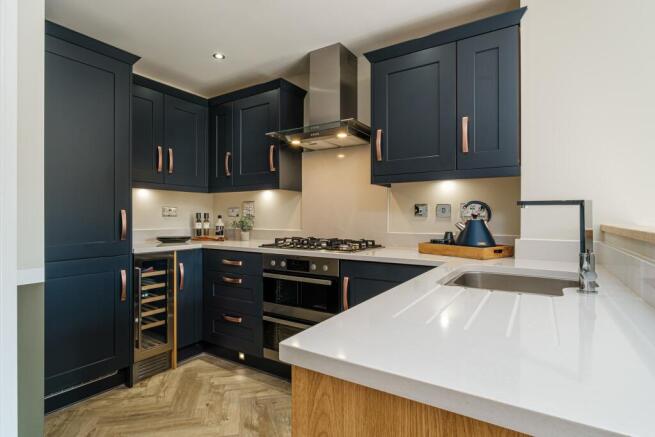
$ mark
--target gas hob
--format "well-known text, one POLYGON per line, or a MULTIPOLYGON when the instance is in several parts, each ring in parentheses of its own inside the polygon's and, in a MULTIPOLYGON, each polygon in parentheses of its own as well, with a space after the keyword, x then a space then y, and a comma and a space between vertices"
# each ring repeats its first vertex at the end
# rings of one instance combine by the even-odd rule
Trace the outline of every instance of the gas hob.
POLYGON ((383 247, 373 240, 361 239, 318 238, 314 237, 285 237, 281 238, 276 238, 274 243, 264 244, 259 247, 268 248, 293 249, 306 250, 322 250, 340 252, 354 252, 383 247))

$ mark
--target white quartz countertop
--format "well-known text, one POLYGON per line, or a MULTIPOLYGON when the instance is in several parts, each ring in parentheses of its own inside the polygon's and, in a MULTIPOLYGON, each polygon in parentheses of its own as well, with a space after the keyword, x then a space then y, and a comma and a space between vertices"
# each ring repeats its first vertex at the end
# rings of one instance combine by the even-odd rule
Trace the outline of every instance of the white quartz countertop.
POLYGON ((280 343, 280 357, 285 362, 484 421, 537 436, 629 435, 644 436, 655 433, 655 310, 599 266, 599 294, 582 294, 567 288, 561 297, 506 292, 440 285, 442 281, 463 270, 486 270, 576 279, 577 265, 507 259, 482 262, 449 258, 448 262, 280 343))
POLYGON ((192 241, 181 244, 162 244, 158 242, 142 242, 134 244, 133 250, 135 254, 198 249, 212 249, 242 251, 260 253, 287 253, 291 256, 310 256, 326 258, 334 258, 361 261, 383 262, 414 265, 437 266, 452 260, 454 258, 419 253, 417 247, 388 247, 351 253, 325 251, 325 250, 294 250, 274 248, 261 248, 262 244, 271 243, 271 240, 251 240, 247 241, 232 241, 216 242, 192 241))

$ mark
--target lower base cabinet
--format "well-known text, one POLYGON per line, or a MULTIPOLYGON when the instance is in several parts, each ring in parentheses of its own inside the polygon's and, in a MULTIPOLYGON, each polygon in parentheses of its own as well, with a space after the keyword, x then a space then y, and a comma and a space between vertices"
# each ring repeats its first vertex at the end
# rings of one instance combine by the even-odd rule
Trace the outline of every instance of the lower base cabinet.
POLYGON ((262 317, 234 311, 228 311, 224 309, 209 307, 205 309, 203 317, 203 336, 205 341, 211 344, 244 353, 257 356, 262 356, 262 317))
POLYGON ((371 262, 342 261, 340 266, 342 286, 342 309, 345 310, 359 304, 384 292, 433 268, 434 267, 412 265, 394 264, 371 262))
POLYGON ((205 342, 228 349, 256 356, 263 356, 262 326, 262 305, 263 295, 262 266, 261 255, 249 253, 211 250, 206 250, 203 256, 203 298, 202 337, 205 342))
POLYGON ((186 347, 197 343, 202 340, 202 329, 203 295, 202 291, 203 285, 202 254, 202 250, 186 250, 177 252, 177 278, 178 282, 177 295, 177 345, 178 349, 186 347))
POLYGON ((44 352, 45 356, 45 395, 53 394, 113 373, 129 365, 131 345, 130 337, 131 277, 131 261, 129 255, 114 257, 108 257, 46 263, 44 352))

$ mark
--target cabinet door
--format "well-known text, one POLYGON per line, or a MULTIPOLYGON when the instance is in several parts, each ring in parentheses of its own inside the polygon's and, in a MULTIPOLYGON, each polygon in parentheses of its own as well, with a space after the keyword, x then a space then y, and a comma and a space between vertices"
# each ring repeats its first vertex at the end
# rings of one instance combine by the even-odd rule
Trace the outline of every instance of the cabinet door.
POLYGON ((456 47, 454 42, 443 46, 423 50, 377 63, 372 65, 372 125, 371 134, 373 175, 383 175, 429 172, 455 169, 456 163, 455 147, 456 141, 455 121, 456 113, 456 47), (377 139, 380 129, 380 161, 378 157, 377 139))
POLYGON ((519 51, 518 28, 516 26, 462 40, 457 43, 458 73, 457 95, 458 103, 458 149, 457 163, 458 169, 475 169, 519 165, 519 51))
POLYGON ((132 126, 132 180, 139 182, 164 183, 164 145, 163 141, 164 115, 164 94, 138 85, 134 85, 132 96, 133 119, 132 126))
POLYGON ((202 317, 202 255, 201 250, 177 251, 178 273, 177 316, 177 347, 180 348, 194 344, 201 341, 202 317))
POLYGON ((51 36, 47 35, 45 43, 45 260, 52 261, 128 254, 131 248, 129 223, 131 201, 130 190, 130 96, 131 66, 51 36))
POLYGON ((209 185, 210 191, 220 191, 232 187, 233 183, 233 172, 234 166, 233 145, 233 103, 228 103, 210 108, 209 159, 209 185))
POLYGON ((276 183, 279 149, 278 143, 268 138, 265 134, 276 130, 279 123, 279 90, 273 90, 235 101, 234 106, 234 118, 233 122, 234 142, 234 185, 239 186, 251 186, 259 188, 269 187, 274 188, 276 183))
POLYGON ((46 263, 45 304, 45 395, 50 394, 104 376, 129 365, 130 338, 131 274, 130 256, 122 256, 46 263))
POLYGON ((342 307, 344 310, 359 304, 384 292, 402 283, 431 269, 432 267, 408 265, 380 263, 364 262, 342 261, 341 266, 342 291, 343 297, 342 307))
POLYGON ((207 108, 199 105, 166 95, 165 100, 165 153, 166 157, 165 176, 165 183, 169 185, 193 187, 206 187, 207 164, 205 155, 207 140, 207 108))

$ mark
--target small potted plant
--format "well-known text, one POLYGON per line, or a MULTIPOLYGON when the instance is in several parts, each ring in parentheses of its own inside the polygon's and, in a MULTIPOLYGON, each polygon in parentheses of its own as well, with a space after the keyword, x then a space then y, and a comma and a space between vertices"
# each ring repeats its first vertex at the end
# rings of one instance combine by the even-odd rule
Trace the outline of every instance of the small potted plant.
POLYGON ((231 224, 235 228, 240 229, 241 233, 241 240, 246 241, 250 239, 250 232, 254 226, 254 221, 252 216, 248 215, 243 216, 238 218, 231 224))

